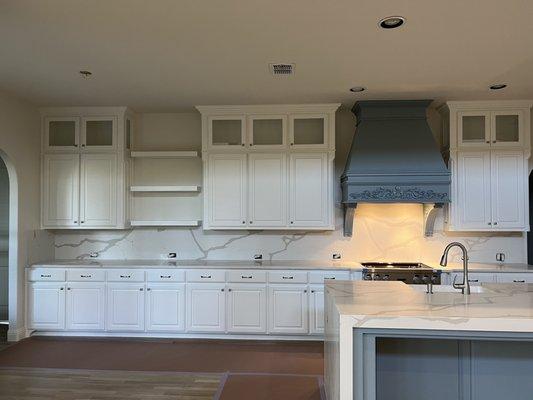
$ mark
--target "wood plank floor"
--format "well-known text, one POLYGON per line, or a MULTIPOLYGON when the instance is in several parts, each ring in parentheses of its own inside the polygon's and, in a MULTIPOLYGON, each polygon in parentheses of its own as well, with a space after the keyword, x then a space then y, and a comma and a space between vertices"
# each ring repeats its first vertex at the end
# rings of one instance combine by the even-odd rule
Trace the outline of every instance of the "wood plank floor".
POLYGON ((145 372, 118 371, 61 370, 45 369, 0 369, 0 399, 5 400, 116 400, 211 400, 218 391, 222 374, 194 374, 159 372, 155 373, 145 372))

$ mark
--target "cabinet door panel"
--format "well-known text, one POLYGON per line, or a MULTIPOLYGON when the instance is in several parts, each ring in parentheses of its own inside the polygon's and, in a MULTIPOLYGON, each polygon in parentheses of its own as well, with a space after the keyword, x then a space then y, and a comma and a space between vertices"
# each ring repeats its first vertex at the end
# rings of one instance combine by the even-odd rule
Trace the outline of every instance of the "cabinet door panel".
POLYGON ((208 219, 211 227, 223 227, 246 226, 246 193, 247 189, 246 180, 246 154, 217 154, 209 156, 208 177, 209 181, 208 186, 208 210, 209 214, 208 219))
POLYGON ((79 117, 48 117, 44 119, 44 128, 43 149, 46 151, 60 150, 67 151, 78 151, 79 141, 79 117))
POLYGON ((324 287, 322 286, 310 287, 310 314, 309 312, 310 320, 310 334, 324 334, 324 287))
POLYGON ((327 114, 296 114, 290 116, 290 144, 292 148, 309 149, 327 148, 328 143, 328 135, 329 137, 328 126, 329 122, 327 114))
POLYGON ((81 227, 111 227, 116 225, 116 210, 117 206, 116 201, 116 166, 117 162, 116 155, 112 154, 83 154, 81 157, 81 178, 80 203, 81 207, 80 220, 81 227))
POLYGON ((199 283, 201 284, 187 284, 187 325, 188 331, 195 332, 225 332, 225 284, 199 283))
POLYGON ((490 112, 480 111, 467 111, 458 113, 458 147, 490 147, 491 131, 491 123, 490 112))
POLYGON ((117 121, 115 117, 108 116, 110 117, 86 117, 82 118, 82 141, 81 148, 88 151, 94 150, 98 151, 115 149, 116 145, 117 129, 117 121))
POLYGON ((282 227, 287 225, 287 219, 286 214, 287 204, 286 185, 287 179, 286 158, 284 154, 250 154, 249 159, 249 206, 250 208, 248 224, 255 226, 277 226, 282 227))
POLYGON ((492 148, 500 148, 521 146, 523 142, 523 119, 522 112, 517 110, 518 111, 498 111, 492 113, 492 129, 491 134, 492 148))
POLYGON ((28 285, 28 302, 27 306, 28 314, 28 325, 30 329, 45 330, 63 330, 65 327, 65 288, 64 284, 45 282, 33 283, 28 285))
POLYGON ((525 215, 525 188, 526 184, 524 166, 524 157, 522 151, 498 151, 492 153, 491 161, 492 221, 494 229, 507 230, 511 229, 524 230, 526 226, 525 215))
POLYGON ((207 122, 208 126, 208 132, 209 148, 214 149, 229 149, 237 147, 241 147, 245 145, 246 118, 243 116, 235 115, 237 116, 213 116, 209 117, 207 122))
POLYGON ((116 284, 108 284, 107 295, 107 329, 111 331, 144 331, 144 284, 122 283, 116 284))
POLYGON ((459 221, 458 228, 463 230, 474 229, 492 230, 491 222, 490 177, 490 152, 485 151, 481 152, 463 152, 458 154, 458 196, 459 204, 451 205, 456 208, 456 214, 459 221))
POLYGON ((295 285, 287 284, 285 285, 271 285, 269 288, 269 330, 271 333, 304 334, 308 334, 308 306, 307 285, 295 285))
POLYGON ((295 153, 290 155, 290 227, 304 227, 309 226, 316 227, 327 226, 329 213, 328 206, 328 167, 327 154, 313 153, 295 153))
POLYGON ((105 283, 84 283, 69 283, 67 286, 67 312, 66 320, 68 330, 81 330, 86 331, 105 330, 105 283))
POLYGON ((237 333, 266 333, 266 323, 267 319, 266 314, 266 285, 242 284, 234 284, 228 287, 228 314, 228 332, 237 333))
POLYGON ((79 206, 79 155, 75 154, 46 154, 43 159, 43 176, 42 221, 44 227, 73 227, 78 226, 79 206))
POLYGON ((147 301, 146 305, 147 321, 147 331, 183 331, 185 326, 185 286, 182 284, 149 284, 147 288, 147 301))

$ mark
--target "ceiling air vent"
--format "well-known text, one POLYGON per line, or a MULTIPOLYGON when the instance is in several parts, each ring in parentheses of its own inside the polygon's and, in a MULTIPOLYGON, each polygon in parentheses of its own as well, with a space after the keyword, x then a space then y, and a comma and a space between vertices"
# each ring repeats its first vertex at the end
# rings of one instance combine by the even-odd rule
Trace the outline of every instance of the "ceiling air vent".
POLYGON ((294 74, 294 64, 280 63, 272 63, 274 64, 270 64, 270 68, 271 72, 274 76, 289 76, 294 74))

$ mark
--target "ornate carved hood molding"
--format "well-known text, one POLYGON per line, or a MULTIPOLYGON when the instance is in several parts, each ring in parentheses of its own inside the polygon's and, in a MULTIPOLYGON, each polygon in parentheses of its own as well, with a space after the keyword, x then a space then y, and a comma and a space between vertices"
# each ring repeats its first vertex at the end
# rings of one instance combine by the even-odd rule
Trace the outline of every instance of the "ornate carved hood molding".
MULTIPOLYGON (((354 211, 358 203, 410 203, 437 204, 438 208, 449 201, 450 183, 450 173, 446 166, 427 122, 426 111, 432 100, 393 100, 389 101, 363 101, 356 103, 352 110, 357 117, 357 127, 344 172, 341 177, 342 199, 345 210, 345 236, 351 236, 354 211)), ((426 227, 426 232, 431 232, 433 227, 426 227)), ((434 221, 434 215, 427 220, 434 221)))

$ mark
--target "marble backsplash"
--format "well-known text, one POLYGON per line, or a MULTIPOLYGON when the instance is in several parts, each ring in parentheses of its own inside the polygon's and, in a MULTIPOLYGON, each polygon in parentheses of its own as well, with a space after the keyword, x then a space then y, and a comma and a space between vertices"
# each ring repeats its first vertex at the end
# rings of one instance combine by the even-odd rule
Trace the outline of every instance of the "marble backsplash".
MULTIPOLYGON (((122 231, 76 231, 55 233, 55 259, 89 259, 98 253, 97 259, 164 259, 169 252, 176 252, 179 259, 202 260, 252 260, 255 254, 262 254, 264 260, 331 260, 333 253, 341 253, 342 259, 350 261, 390 260, 438 262, 444 246, 451 241, 460 241, 468 248, 471 262, 495 262, 496 252, 504 252, 508 263, 526 263, 526 250, 524 234, 460 234, 444 232, 442 218, 437 219, 435 235, 430 238, 423 237, 423 209, 421 205, 412 204, 372 205, 359 205, 356 212, 353 237, 347 238, 342 235, 342 211, 337 209, 336 230, 328 232, 246 231, 204 231, 200 228, 133 229, 122 231)), ((451 261, 459 261, 460 255, 454 252, 451 261)))

